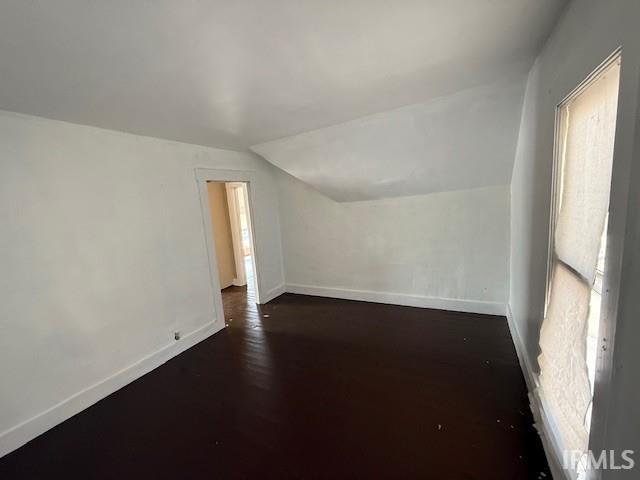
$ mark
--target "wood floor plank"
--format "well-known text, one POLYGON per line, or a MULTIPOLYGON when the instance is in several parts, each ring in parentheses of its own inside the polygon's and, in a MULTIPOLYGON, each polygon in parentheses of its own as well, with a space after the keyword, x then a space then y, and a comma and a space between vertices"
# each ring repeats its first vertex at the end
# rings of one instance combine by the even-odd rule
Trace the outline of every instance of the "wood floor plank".
POLYGON ((0 460, 0 479, 129 479, 206 479, 285 478, 314 479, 358 478, 495 479, 538 479, 541 472, 551 478, 529 409, 526 389, 504 317, 470 314, 286 294, 263 306, 255 306, 253 293, 233 286, 223 292, 227 328, 0 460))

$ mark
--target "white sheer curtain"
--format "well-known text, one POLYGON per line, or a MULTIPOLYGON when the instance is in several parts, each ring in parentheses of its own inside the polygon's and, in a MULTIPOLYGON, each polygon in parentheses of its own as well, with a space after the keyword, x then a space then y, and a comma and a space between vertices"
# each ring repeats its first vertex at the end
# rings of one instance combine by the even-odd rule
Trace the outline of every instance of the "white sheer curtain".
POLYGON ((555 234, 555 252, 558 258, 593 284, 600 241, 606 217, 608 211, 616 112, 617 108, 618 78, 617 71, 608 71, 605 76, 593 84, 566 107, 566 142, 563 163, 561 202, 555 234))
POLYGON ((540 341, 541 353, 539 357, 541 394, 555 419, 564 449, 586 451, 588 446, 588 428, 586 415, 592 397, 588 375, 586 356, 587 320, 600 243, 608 211, 619 80, 619 67, 617 62, 562 108, 563 139, 559 190, 560 201, 555 228, 552 275, 547 313, 542 325, 540 341))
POLYGON ((583 421, 591 400, 591 396, 586 357, 587 320, 590 296, 590 288, 559 261, 554 268, 550 299, 547 309, 547 315, 542 325, 540 341, 542 353, 539 357, 541 373, 539 380, 544 399, 550 408, 562 436, 563 447, 569 450, 585 451, 587 446, 588 432, 583 421))

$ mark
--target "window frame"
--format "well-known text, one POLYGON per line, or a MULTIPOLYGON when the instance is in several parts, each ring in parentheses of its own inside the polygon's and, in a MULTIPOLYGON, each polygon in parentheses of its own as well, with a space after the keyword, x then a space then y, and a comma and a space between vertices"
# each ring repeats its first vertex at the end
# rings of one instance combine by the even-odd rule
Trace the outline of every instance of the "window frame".
MULTIPOLYGON (((611 218, 616 170, 621 109, 620 104, 623 88, 623 75, 622 48, 619 47, 611 54, 579 84, 556 105, 553 144, 553 153, 551 179, 551 194, 545 292, 543 313, 546 318, 549 305, 555 256, 555 234, 561 200, 563 166, 565 141, 562 137, 565 131, 563 123, 566 119, 566 106, 606 72, 615 62, 620 65, 620 73, 613 157, 612 162, 612 180, 609 198, 609 211, 605 229, 607 240, 605 259, 605 272, 597 271, 595 276, 602 275, 601 295, 602 299, 600 314, 594 390, 592 394, 592 411, 589 432, 588 449, 597 452, 603 448, 609 405, 609 389, 611 382, 615 331, 620 282, 620 268, 610 268, 614 263, 617 267, 622 258, 623 246, 618 242, 608 242, 620 225, 612 225, 611 218)), ((587 470, 586 480, 595 480, 601 478, 601 470, 587 470)), ((573 477, 578 472, 570 472, 573 477)))

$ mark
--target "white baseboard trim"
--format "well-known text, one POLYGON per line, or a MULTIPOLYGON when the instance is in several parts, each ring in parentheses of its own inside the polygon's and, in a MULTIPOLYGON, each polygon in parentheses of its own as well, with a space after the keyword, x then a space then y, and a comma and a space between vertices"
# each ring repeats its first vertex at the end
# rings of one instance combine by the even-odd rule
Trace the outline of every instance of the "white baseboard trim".
POLYGON ((525 380, 529 392, 531 393, 537 389, 537 375, 532 367, 518 328, 513 316, 510 304, 507 304, 506 309, 506 314, 508 326, 513 340, 516 352, 525 380))
POLYGON ((223 322, 212 321, 184 336, 181 340, 171 343, 152 353, 125 368, 73 395, 35 416, 5 431, 0 434, 0 457, 16 449, 50 429, 149 372, 225 327, 223 322))
POLYGON ((286 292, 285 285, 283 284, 272 289, 265 294, 261 295, 260 304, 265 304, 286 292))
POLYGON ((527 387, 530 406, 534 418, 535 426, 540 436, 551 472, 555 480, 573 480, 574 476, 571 471, 562 468, 562 450, 555 424, 548 414, 538 388, 538 375, 532 365, 513 315, 509 302, 506 307, 508 325, 513 341, 521 369, 523 373, 527 387))
POLYGON ((454 299, 406 294, 338 288, 293 284, 286 284, 286 292, 298 294, 353 300, 396 305, 474 313, 497 315, 505 315, 505 304, 498 302, 491 302, 487 301, 454 299))

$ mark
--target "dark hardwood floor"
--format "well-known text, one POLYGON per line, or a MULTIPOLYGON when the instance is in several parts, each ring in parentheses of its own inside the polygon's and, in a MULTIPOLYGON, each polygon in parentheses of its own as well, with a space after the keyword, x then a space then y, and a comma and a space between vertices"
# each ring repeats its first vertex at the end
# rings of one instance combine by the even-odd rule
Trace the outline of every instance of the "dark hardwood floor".
POLYGON ((354 479, 526 479, 551 478, 539 439, 533 427, 524 383, 504 318, 285 294, 266 305, 257 308, 244 288, 232 287, 224 291, 227 328, 0 460, 0 479, 241 479, 245 478, 354 479))

